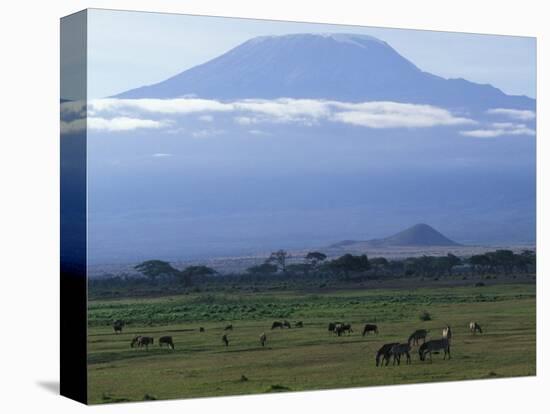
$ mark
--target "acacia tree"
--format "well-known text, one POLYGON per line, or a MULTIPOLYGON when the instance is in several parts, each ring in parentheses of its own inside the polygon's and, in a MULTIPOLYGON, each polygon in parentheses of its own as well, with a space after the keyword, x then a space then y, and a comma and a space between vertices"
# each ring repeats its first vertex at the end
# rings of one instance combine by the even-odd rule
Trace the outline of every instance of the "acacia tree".
POLYGON ((265 263, 274 264, 279 268, 280 268, 282 272, 286 272, 286 260, 291 257, 290 256, 286 251, 281 249, 275 252, 272 252, 270 256, 266 261, 265 263))
POLYGON ((160 277, 173 277, 178 275, 179 271, 173 267, 167 262, 159 260, 147 260, 133 267, 153 282, 154 282, 160 277))
POLYGON ((319 252, 315 251, 313 252, 309 252, 306 256, 305 258, 313 268, 317 267, 317 266, 325 260, 326 260, 327 256, 326 254, 319 252))

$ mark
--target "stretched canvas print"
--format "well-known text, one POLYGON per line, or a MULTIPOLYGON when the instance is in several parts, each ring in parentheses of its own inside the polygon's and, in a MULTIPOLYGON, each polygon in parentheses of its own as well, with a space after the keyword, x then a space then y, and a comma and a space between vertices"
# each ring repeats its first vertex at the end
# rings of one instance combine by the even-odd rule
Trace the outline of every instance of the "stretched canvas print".
POLYGON ((91 9, 61 19, 61 393, 91 404, 525 376, 536 375, 536 42, 533 38, 91 9))

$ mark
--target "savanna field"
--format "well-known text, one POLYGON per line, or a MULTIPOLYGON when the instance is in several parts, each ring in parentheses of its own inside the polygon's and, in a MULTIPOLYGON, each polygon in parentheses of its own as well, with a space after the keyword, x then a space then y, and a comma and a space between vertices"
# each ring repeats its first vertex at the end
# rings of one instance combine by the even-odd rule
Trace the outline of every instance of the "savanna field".
POLYGON ((157 297, 108 299, 90 299, 89 304, 88 360, 89 403, 100 403, 324 389, 380 385, 536 375, 536 283, 507 283, 482 286, 469 285, 389 288, 313 291, 287 290, 199 292, 157 297), (415 329, 429 329, 428 339, 439 339, 446 324, 453 328, 450 360, 443 360, 443 353, 433 355, 433 362, 419 360, 418 346, 413 346, 411 363, 376 367, 375 354, 384 343, 405 341, 415 329), (350 323, 355 332, 338 337, 327 330, 328 323, 336 321, 350 323), (153 336, 156 342, 149 349, 129 347, 135 335, 153 336), (158 346, 158 337, 172 335, 176 349, 158 346), (379 334, 360 335, 365 322, 378 325, 379 334), (119 319, 126 321, 122 334, 114 334, 112 321, 119 319), (470 321, 478 321, 484 333, 472 335, 468 327, 470 321), (293 328, 271 329, 272 322, 288 320, 293 328), (265 348, 261 346, 259 338, 264 331, 268 339, 265 348), (226 333, 230 346, 225 346, 221 339, 226 333), (233 331, 223 331, 228 324, 233 324, 233 331), (293 326, 299 321, 303 321, 303 329, 293 326))

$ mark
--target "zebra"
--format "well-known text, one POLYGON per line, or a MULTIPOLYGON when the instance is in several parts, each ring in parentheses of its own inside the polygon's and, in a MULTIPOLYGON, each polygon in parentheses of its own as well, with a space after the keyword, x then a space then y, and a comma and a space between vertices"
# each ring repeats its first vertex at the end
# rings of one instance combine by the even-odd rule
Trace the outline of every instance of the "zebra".
POLYGON ((225 345, 227 348, 229 345, 229 340, 227 334, 224 334, 222 337, 222 341, 225 345))
POLYGON ((409 364, 411 363, 411 359, 410 354, 411 347, 409 343, 402 343, 404 344, 399 344, 392 347, 390 352, 393 357, 393 366, 397 362, 398 365, 400 365, 400 359, 402 355, 406 355, 406 363, 409 364))
POLYGON ((376 366, 382 366, 384 362, 385 360, 386 362, 386 366, 388 365, 390 357, 391 357, 391 352, 394 346, 399 345, 399 343, 387 343, 389 344, 385 344, 377 351, 376 358, 376 366))
POLYGON ((132 340, 130 346, 132 348, 134 348, 134 346, 139 346, 139 341, 141 337, 141 336, 137 335, 139 336, 135 336, 132 340))
POLYGON ((267 340, 267 337, 265 333, 263 333, 261 334, 259 339, 260 339, 261 346, 264 347, 267 340))
POLYGON ((362 336, 368 335, 371 332, 375 332, 373 333, 378 334, 378 329, 377 325, 373 324, 365 324, 362 334, 362 336))
POLYGON ((475 332, 483 333, 481 327, 477 322, 471 321, 469 325, 469 328, 472 335, 474 335, 477 333, 475 332))
POLYGON ((328 330, 329 334, 334 334, 336 333, 335 330, 337 326, 342 324, 339 322, 330 322, 328 325, 328 330))
POLYGON ((448 355, 448 359, 451 359, 451 355, 450 342, 448 338, 443 338, 441 339, 428 341, 422 344, 419 349, 419 356, 421 361, 425 360, 427 354, 429 353, 430 357, 430 362, 432 362, 432 352, 438 352, 442 350, 444 351, 444 361, 448 355))
POLYGON ((448 340, 449 342, 452 338, 452 331, 450 326, 448 325, 443 329, 442 333, 442 337, 448 340))
POLYGON ((159 347, 162 347, 162 345, 166 345, 173 350, 175 348, 174 345, 173 340, 171 336, 162 336, 164 337, 160 337, 158 343, 159 343, 159 347))
POLYGON ((412 341, 412 345, 417 345, 419 344, 419 340, 422 339, 424 344, 426 342, 426 338, 428 333, 428 331, 424 329, 420 329, 415 331, 409 336, 408 341, 408 342, 410 346, 412 341))

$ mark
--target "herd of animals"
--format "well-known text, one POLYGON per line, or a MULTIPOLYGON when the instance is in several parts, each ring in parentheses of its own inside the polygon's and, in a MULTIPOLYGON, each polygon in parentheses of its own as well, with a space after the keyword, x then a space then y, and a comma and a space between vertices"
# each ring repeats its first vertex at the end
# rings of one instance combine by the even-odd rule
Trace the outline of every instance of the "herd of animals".
MULTIPOLYGON (((394 342, 385 344, 376 352, 376 366, 387 366, 393 358, 393 365, 400 365, 401 358, 405 356, 407 365, 411 363, 411 352, 414 346, 420 345, 418 349, 419 359, 424 362, 429 355, 429 361, 432 362, 432 354, 444 353, 443 360, 451 358, 451 349, 452 329, 448 325, 443 328, 441 339, 426 340, 429 332, 425 329, 415 330, 404 343, 394 342)), ((350 335, 353 331, 351 324, 339 322, 330 322, 328 326, 328 334, 340 336, 346 334, 350 335)), ((130 344, 130 348, 144 348, 148 350, 149 345, 154 345, 154 337, 138 335, 133 338, 130 344)), ((175 348, 172 336, 163 336, 158 339, 159 347, 165 346, 173 350, 175 348)), ((362 336, 379 333, 378 325, 366 323, 363 328, 362 336)), ((271 329, 289 329, 293 326, 289 321, 273 321, 271 329)), ((233 330, 233 324, 224 327, 224 333, 221 339, 223 344, 228 348, 230 341, 227 333, 233 330)), ((483 332, 481 325, 472 320, 468 327, 472 335, 483 332)), ((114 333, 121 333, 125 324, 123 320, 116 320, 113 324, 114 333)), ((267 342, 267 334, 263 331, 258 338, 263 348, 267 342)), ((294 328, 304 328, 302 320, 294 323, 294 328)), ((198 332, 205 332, 205 327, 200 327, 198 332)))

